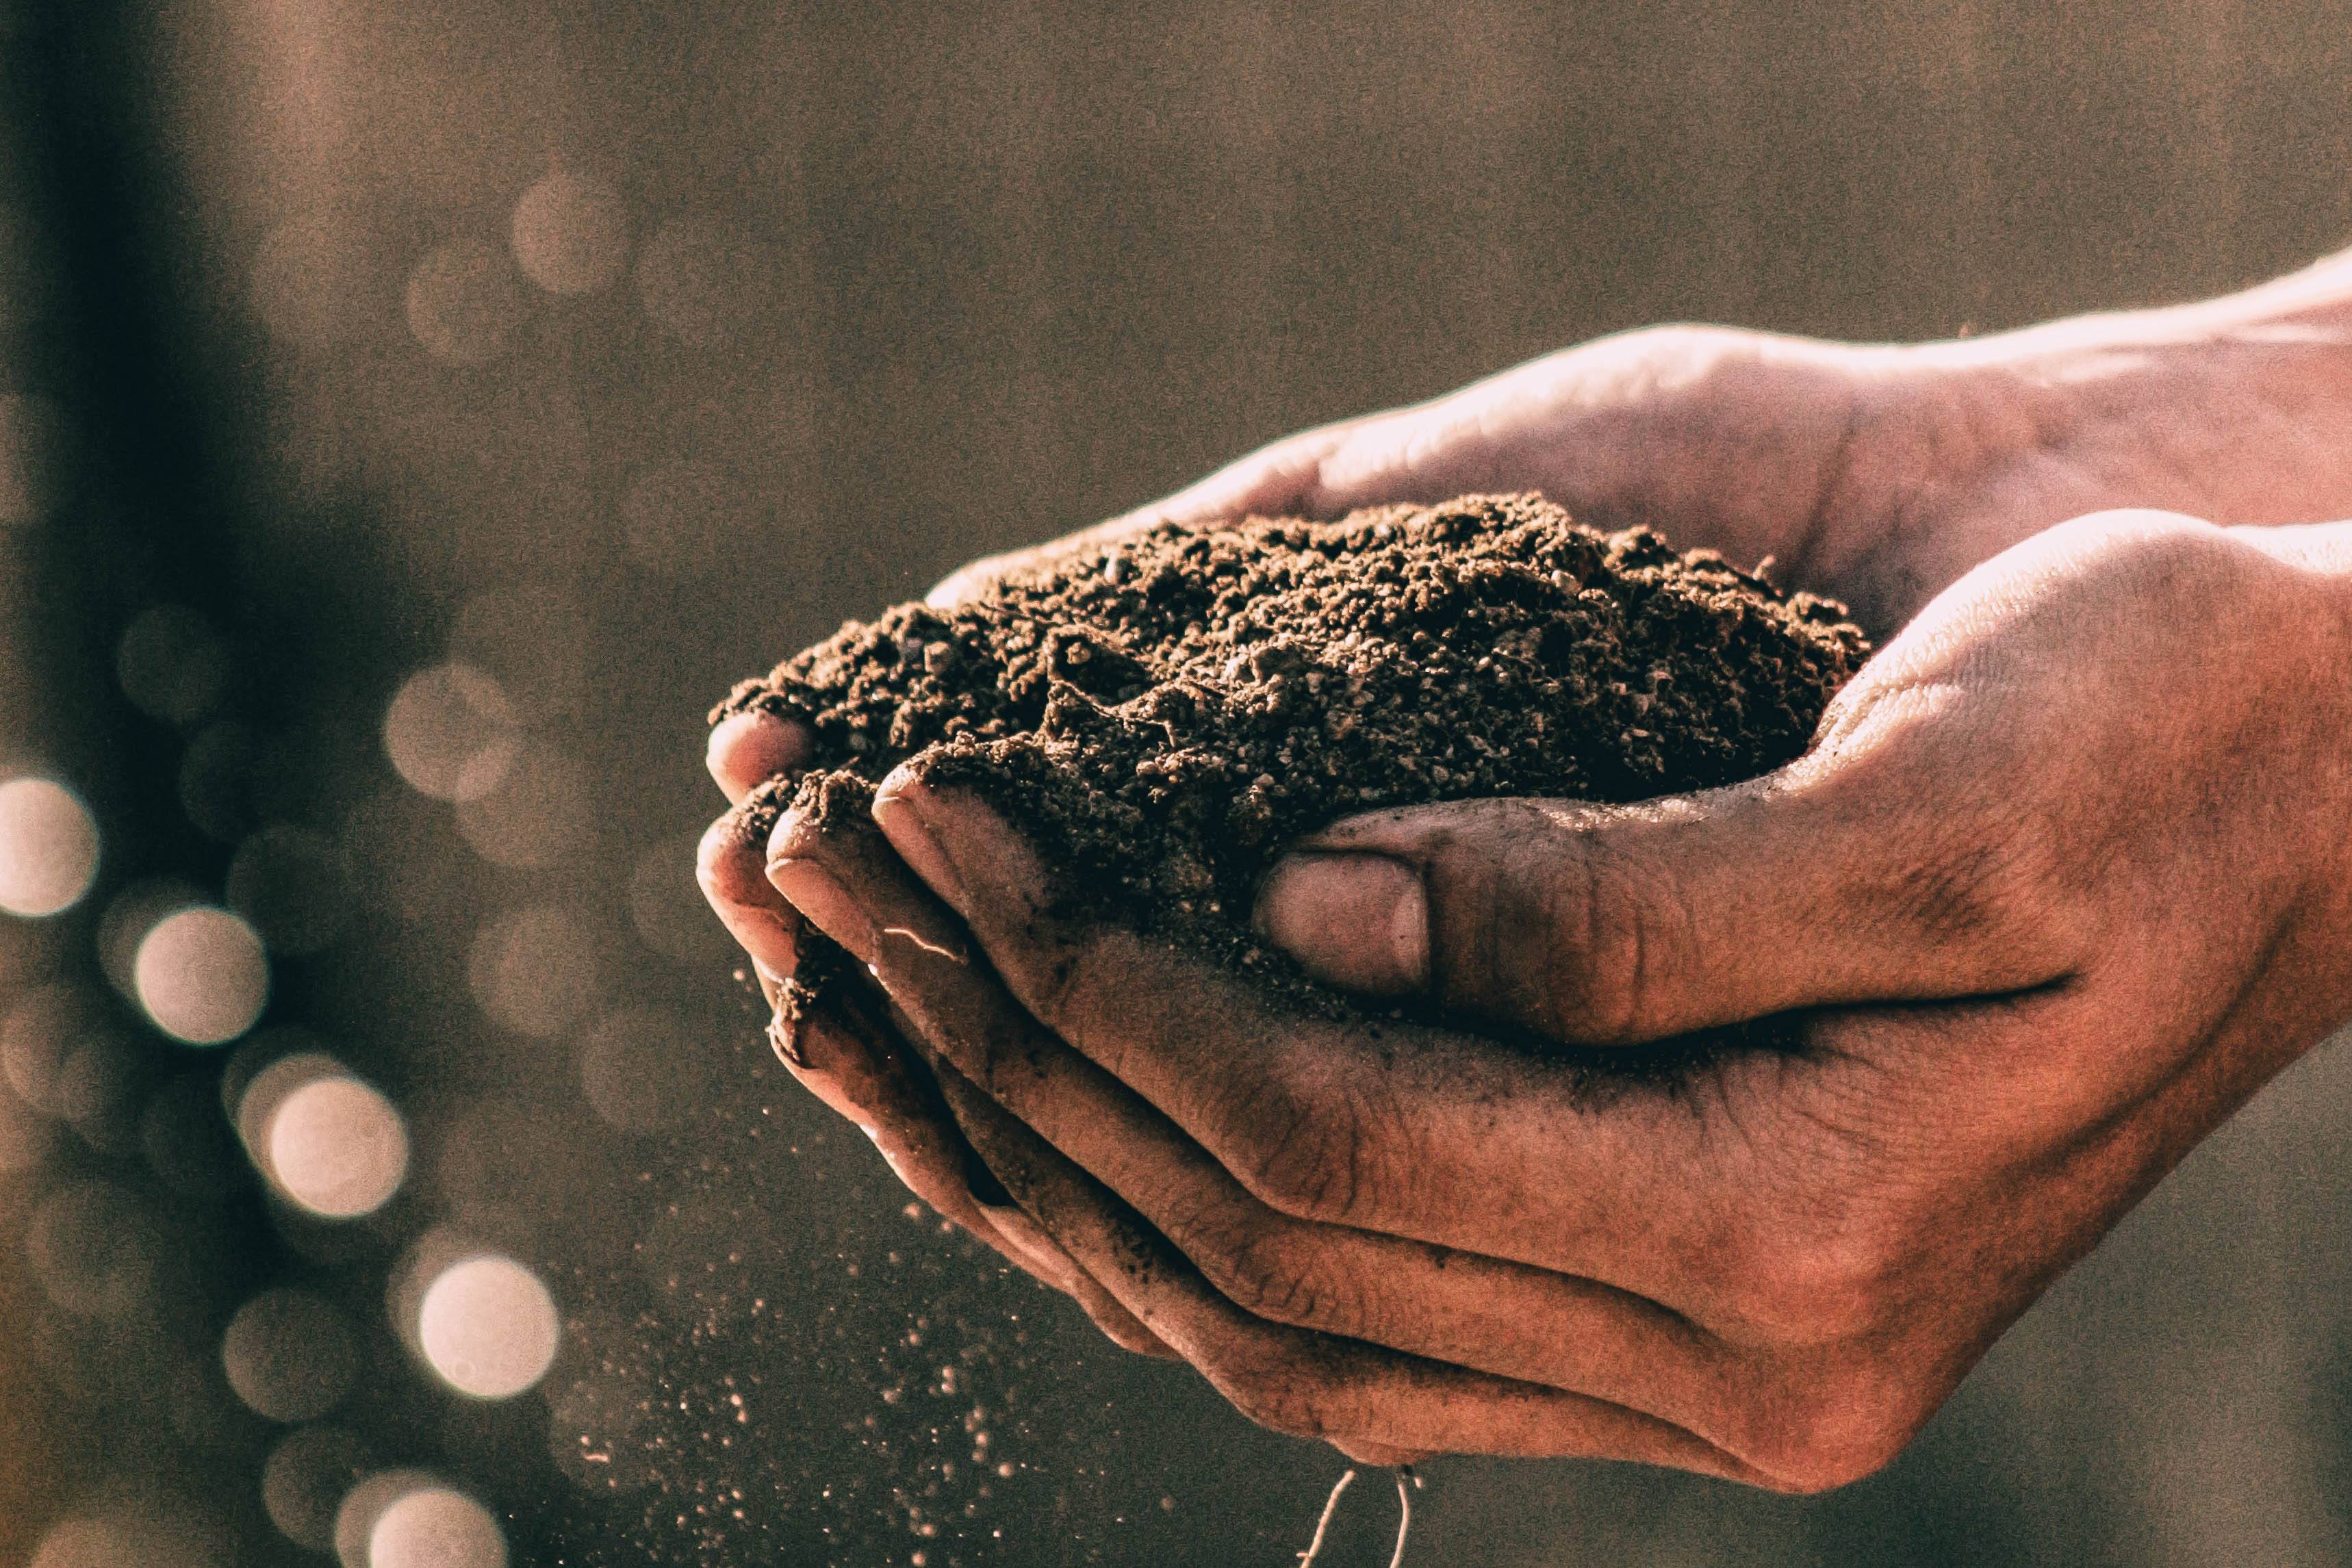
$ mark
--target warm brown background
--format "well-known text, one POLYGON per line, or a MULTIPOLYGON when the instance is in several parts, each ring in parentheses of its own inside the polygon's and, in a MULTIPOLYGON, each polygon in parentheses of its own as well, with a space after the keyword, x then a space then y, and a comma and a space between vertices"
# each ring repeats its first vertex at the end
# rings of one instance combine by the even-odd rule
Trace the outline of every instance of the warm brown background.
MULTIPOLYGON (((274 1021, 314 1028, 398 1093, 419 1142, 410 1192, 349 1236, 289 1231, 247 1199, 155 1198, 165 1223, 212 1237, 156 1375, 196 1380, 239 1293, 290 1274, 331 1293, 382 1342, 383 1375, 341 1415, 387 1461, 435 1466, 501 1505, 520 1562, 905 1562, 919 1546, 889 1496, 949 1406, 878 1399, 924 1360, 898 1341, 919 1314, 980 1354, 977 1397, 1032 1412, 1016 1456, 1030 1467, 935 1540, 930 1563, 1276 1563, 1300 1546, 1338 1462, 1247 1428, 1181 1372, 1097 1354, 1080 1322, 903 1217, 867 1151, 763 1075, 754 1019, 685 895, 684 845, 717 800, 699 771, 700 710, 735 678, 969 559, 1119 511, 1297 425, 1426 396, 1555 346, 1658 319, 1704 319, 1861 339, 1937 336, 2232 288, 2352 240, 2352 27, 2341 5, 2221 0, 1944 3, 838 5, 590 0, 16 0, 0 37, 41 169, 5 193, 21 232, 51 231, 60 299, 38 329, 0 320, 16 377, 78 409, 88 452, 80 557, 22 556, 70 589, 47 692, 100 688, 122 623, 152 601, 195 604, 238 660, 244 827, 289 820, 338 837, 357 873, 342 940, 282 967, 274 1021), (453 1217, 545 1269, 576 1321, 548 1388, 497 1408, 446 1406, 381 1329, 384 1276, 416 1232, 453 1217), (456 650, 532 706, 536 789, 469 823, 401 789, 377 738, 399 681, 456 650), (516 201, 554 167, 609 183, 627 210, 627 270, 584 298, 543 294, 506 260, 516 201), (606 1375, 688 1396, 665 1490, 583 1491, 544 1457, 606 1375), (638 1131, 600 1123, 581 1091, 579 1042, 609 1025, 653 1039, 673 1098, 638 1131), (490 259, 468 286, 482 362, 436 357, 407 303, 417 268, 449 244, 490 259), (766 1380, 747 1448, 697 1447, 709 1377, 726 1365, 766 1380), (667 1522, 700 1478, 750 1483, 751 1521, 734 1535, 667 1522), (793 1333, 747 1327, 754 1292, 784 1301, 793 1333)), ((2268 1093, 2010 1339, 1915 1451, 1885 1478, 1810 1504, 1594 1467, 1439 1463, 1422 1500, 1422 1563, 2334 1563, 2352 1552, 2352 1367, 2345 1345, 2347 1069, 2323 1055, 2268 1093)), ((199 1500, 223 1562, 289 1561, 252 1500, 275 1431, 228 1412, 176 1421, 143 1384, 57 1373, 39 1351, 70 1482, 12 1521, 138 1477, 199 1500)), ((116 884, 142 866, 217 883, 222 857, 169 787, 191 738, 96 699, 8 746, 69 762, 104 809, 116 884)), ((148 1191, 139 1147, 96 1138, 57 1157, 148 1191)), ((1362 1488, 1327 1561, 1373 1561, 1384 1502, 1362 1488)), ((46 1344, 125 1332, 39 1310, 46 1344)))

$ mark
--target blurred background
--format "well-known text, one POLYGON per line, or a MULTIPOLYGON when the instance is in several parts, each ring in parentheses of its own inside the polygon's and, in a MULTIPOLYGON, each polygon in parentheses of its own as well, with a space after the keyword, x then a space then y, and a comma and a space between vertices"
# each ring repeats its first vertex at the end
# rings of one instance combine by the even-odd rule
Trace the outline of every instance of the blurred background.
MULTIPOLYGON (((700 770, 702 712, 732 682, 962 561, 1122 510, 1292 427, 1428 395, 1558 345, 1657 319, 1708 319, 1848 338, 1932 337, 2231 289, 2352 241, 2352 31, 2324 0, 1599 0, 1587 4, 811 5, 775 0, 0 0, 0 1561, 58 1568, 264 1565, 1288 1563, 1342 1464, 1245 1425, 1182 1368, 1119 1357, 1070 1309, 948 1235, 772 1063, 755 1003, 691 886, 691 843, 719 801, 700 770)), ((1893 1470, 1810 1502, 1611 1466, 1433 1463, 1408 1562, 1496 1564, 2336 1563, 2352 1557, 2351 1066, 2312 1056, 2214 1140, 2017 1329, 1893 1470)), ((1385 1562, 1392 1502, 1377 1477, 1342 1507, 1324 1563, 1385 1562)))

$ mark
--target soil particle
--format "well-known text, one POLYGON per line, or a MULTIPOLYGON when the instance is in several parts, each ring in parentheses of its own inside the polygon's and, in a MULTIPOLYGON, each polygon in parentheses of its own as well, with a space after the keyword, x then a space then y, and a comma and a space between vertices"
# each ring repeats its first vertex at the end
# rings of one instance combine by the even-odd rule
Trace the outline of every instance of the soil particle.
POLYGON ((1247 916, 1260 880, 1288 843, 1345 814, 1389 807, 1489 796, 1552 796, 1616 803, 1750 779, 1801 754, 1831 697, 1869 652, 1839 604, 1780 590, 1704 550, 1680 554, 1646 528, 1602 535, 1533 494, 1360 511, 1332 524, 1260 518, 1202 529, 1166 526, 1101 552, 1011 575, 958 607, 900 606, 841 632, 734 691, 712 717, 761 709, 809 727, 817 743, 792 803, 822 815, 865 810, 880 778, 909 759, 932 781, 972 787, 1024 829, 1069 876, 1064 894, 1076 908, 1167 935, 1303 986, 1250 936, 1247 916))

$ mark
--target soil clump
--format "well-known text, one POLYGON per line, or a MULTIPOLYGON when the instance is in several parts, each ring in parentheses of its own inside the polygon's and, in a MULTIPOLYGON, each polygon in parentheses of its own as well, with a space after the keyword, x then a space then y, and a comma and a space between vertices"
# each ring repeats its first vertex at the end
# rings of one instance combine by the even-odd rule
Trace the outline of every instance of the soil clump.
POLYGON ((1247 922, 1257 884, 1289 843, 1342 816, 1375 809, 1487 796, 1548 796, 1620 803, 1754 778, 1802 753, 1829 700, 1870 651, 1838 603, 1779 589, 1707 551, 1678 552, 1649 529, 1599 533, 1538 495, 1362 510, 1333 523, 1260 518, 1198 529, 1168 525, 1089 554, 1013 572, 952 609, 907 603, 843 630, 733 692, 711 717, 760 709, 807 727, 816 740, 811 767, 791 786, 793 805, 824 814, 864 810, 887 771, 910 759, 933 781, 971 787, 1026 831, 1068 876, 1064 894, 1078 910, 1183 940, 1293 987, 1315 988, 1252 936, 1247 922))

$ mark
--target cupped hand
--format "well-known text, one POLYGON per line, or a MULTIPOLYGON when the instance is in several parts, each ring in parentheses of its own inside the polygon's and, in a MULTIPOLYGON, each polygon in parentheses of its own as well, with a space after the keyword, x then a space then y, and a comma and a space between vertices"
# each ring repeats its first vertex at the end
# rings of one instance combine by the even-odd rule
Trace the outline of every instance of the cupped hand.
POLYGON ((1130 929, 1072 922, 1049 867, 974 796, 894 776, 875 808, 904 868, 786 821, 774 877, 802 909, 872 966, 991 1170, 1055 1242, 1127 1311, 1259 1420, 1369 1455, 1449 1449, 1643 1458, 1801 1490, 1862 1476, 1894 1455, 2010 1322, 2235 1105, 2352 1011, 2352 887, 2341 825, 2352 810, 2352 550, 2315 570, 2305 530, 2225 530, 2158 514, 2081 519, 2000 556, 1942 595, 1839 696, 1811 754, 1756 784, 1630 807, 1495 800, 1382 813, 1335 825, 1276 870, 1258 910, 1266 935, 1333 983, 1440 1004, 1455 1027, 1299 1011, 1244 977, 1130 929), (1775 1027, 1692 1050, 1689 1034, 1763 1019, 1775 1027), (1646 1073, 1638 1043, 1686 1042, 1646 1073))
MULTIPOLYGON (((1974 562, 2063 517, 2122 501, 2160 500, 2215 516, 2278 518, 2352 511, 2352 479, 2341 456, 2298 435, 2320 395, 2300 368, 2316 350, 2287 336, 2225 342, 2202 328, 2126 319, 2070 323, 1973 344, 1869 349, 1715 329, 1654 328, 1554 354, 1429 403, 1349 421, 1278 442, 1162 503, 1050 545, 977 563, 940 584, 933 601, 954 601, 1007 572, 1093 549, 1152 524, 1255 512, 1332 515, 1363 504, 1437 499, 1469 489, 1541 489, 1596 524, 1657 523, 1683 545, 1711 544, 1745 561, 1777 555, 1781 580, 1843 597, 1882 632, 1974 562), (2236 462, 2205 461, 2223 440, 2237 444, 2236 462)), ((827 1102, 866 1127, 913 1190, 962 1223, 972 1223, 965 1138, 939 1110, 891 1021, 821 1016, 797 1024, 795 1072, 827 1102)), ((703 886, 773 994, 793 967, 798 916, 765 877, 766 812, 751 831, 739 806, 758 784, 800 765, 806 738, 773 716, 748 713, 724 721, 710 736, 710 768, 738 810, 714 826, 704 845, 703 886)), ((1067 1282, 1068 1261, 1040 1255, 1033 1239, 1022 1260, 1043 1277, 1067 1282)), ((983 1237, 1013 1255, 1016 1215, 983 1237)), ((1132 1324, 1118 1323, 1116 1338, 1142 1344, 1132 1324)))

